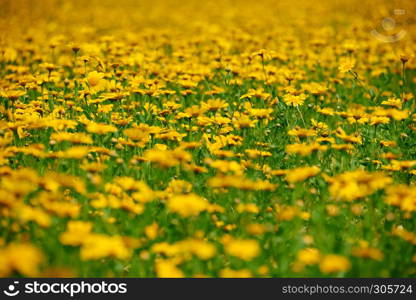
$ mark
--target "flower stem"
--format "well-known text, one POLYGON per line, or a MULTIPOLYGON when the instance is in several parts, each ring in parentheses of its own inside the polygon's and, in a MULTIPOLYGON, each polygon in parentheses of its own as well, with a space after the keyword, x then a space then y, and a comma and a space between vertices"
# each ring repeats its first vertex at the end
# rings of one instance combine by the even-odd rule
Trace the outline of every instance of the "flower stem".
POLYGON ((304 120, 303 116, 299 108, 299 106, 296 106, 297 109, 299 113, 304 126, 306 129, 306 124, 304 120))

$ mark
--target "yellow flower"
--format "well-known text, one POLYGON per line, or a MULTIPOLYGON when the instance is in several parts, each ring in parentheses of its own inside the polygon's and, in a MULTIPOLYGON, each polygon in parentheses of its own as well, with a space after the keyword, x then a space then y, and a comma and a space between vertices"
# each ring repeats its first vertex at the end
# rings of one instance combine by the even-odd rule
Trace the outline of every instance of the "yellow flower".
POLYGON ((167 168, 175 166, 179 164, 180 162, 174 155, 172 151, 168 150, 162 150, 155 148, 154 149, 150 149, 145 151, 143 158, 144 160, 152 162, 163 168, 167 168))
POLYGON ((150 138, 150 137, 149 133, 146 132, 139 128, 131 128, 123 130, 124 134, 134 141, 136 142, 139 147, 143 147, 149 142, 150 138))
POLYGON ((287 105, 295 107, 303 105, 306 98, 306 95, 304 94, 295 95, 291 94, 286 94, 283 99, 283 100, 285 103, 287 105))
POLYGON ((304 91, 316 96, 324 94, 329 89, 322 84, 316 82, 312 82, 310 83, 306 83, 302 84, 302 87, 304 91))
POLYGON ((412 244, 412 245, 416 245, 416 234, 406 230, 402 225, 398 225, 400 226, 394 226, 392 230, 392 234, 399 237, 408 242, 412 244))
POLYGON ((338 70, 342 73, 346 73, 352 71, 356 63, 356 60, 353 58, 346 57, 348 58, 343 58, 340 62, 338 70))
POLYGON ((237 113, 239 112, 235 113, 232 121, 234 126, 239 129, 246 128, 250 128, 255 126, 255 124, 259 121, 255 120, 252 120, 248 115, 241 113, 237 113))
POLYGON ((336 199, 340 199, 348 201, 352 201, 356 199, 365 197, 370 195, 379 189, 383 188, 392 182, 391 178, 380 172, 375 172, 371 173, 361 170, 355 170, 357 171, 346 172, 335 176, 331 178, 329 177, 326 178, 330 184, 329 190, 331 195, 336 199))
POLYGON ((321 255, 318 249, 312 248, 307 248, 300 250, 297 255, 298 259, 299 262, 305 265, 313 265, 319 263, 319 262, 321 255))
POLYGON ((253 276, 250 270, 247 269, 235 270, 227 268, 226 269, 222 269, 219 274, 219 277, 224 278, 249 278, 253 277, 253 276))
POLYGON ((402 63, 404 64, 406 63, 414 57, 415 56, 411 53, 409 53, 403 52, 405 53, 400 53, 399 56, 402 63))
POLYGON ((244 190, 261 190, 272 191, 276 189, 277 185, 273 184, 266 180, 260 180, 254 181, 241 176, 228 175, 224 176, 219 176, 212 177, 208 181, 208 185, 214 188, 223 188, 232 187, 244 190))
POLYGON ((408 211, 411 212, 416 211, 416 188, 412 186, 403 185, 403 184, 401 185, 397 185, 391 186, 386 188, 386 195, 384 200, 387 204, 399 207, 404 211, 408 211))
POLYGON ((108 236, 100 234, 90 234, 87 239, 83 241, 80 254, 82 260, 94 260, 103 258, 108 257, 114 257, 120 259, 128 259, 131 255, 131 250, 127 248, 126 244, 120 236, 108 236))
POLYGON ((272 154, 271 152, 255 150, 256 149, 246 149, 245 151, 250 158, 254 159, 258 157, 268 157, 272 156, 272 154))
POLYGON ((82 159, 83 158, 90 152, 90 148, 85 146, 75 146, 67 149, 63 152, 61 153, 61 157, 64 158, 82 159))
POLYGON ((210 243, 200 239, 190 239, 179 242, 178 245, 181 249, 182 252, 188 252, 193 254, 202 260, 207 260, 213 258, 216 253, 216 249, 214 245, 210 243))
POLYGON ((75 133, 67 132, 55 132, 57 133, 52 133, 50 139, 55 141, 58 142, 68 141, 75 144, 82 144, 80 143, 87 144, 92 144, 93 142, 91 136, 85 133, 79 132, 75 133))
POLYGON ((315 166, 311 166, 313 167, 304 167, 292 169, 286 171, 286 180, 291 183, 294 183, 303 181, 318 174, 320 172, 320 168, 315 166))
POLYGON ((297 126, 297 127, 288 131, 288 135, 290 136, 294 136, 302 138, 310 137, 318 135, 317 134, 317 132, 315 130, 311 129, 301 128, 297 126))
POLYGON ((253 203, 249 203, 245 204, 241 203, 237 205, 237 211, 240 213, 246 212, 251 213, 255 213, 253 214, 259 213, 260 210, 259 209, 257 205, 253 203))
POLYGON ((197 216, 203 211, 208 209, 210 205, 207 200, 195 194, 191 193, 192 194, 179 195, 175 195, 168 200, 167 205, 170 211, 177 213, 184 217, 197 216))
POLYGON ((293 218, 301 215, 301 213, 298 207, 294 206, 279 205, 275 205, 276 212, 277 214, 276 216, 278 220, 285 221, 289 221, 293 219, 293 218))
POLYGON ((208 101, 200 103, 201 109, 204 111, 216 111, 220 109, 223 109, 228 107, 228 103, 225 101, 221 99, 209 99, 208 101))
POLYGON ((191 192, 192 190, 192 184, 189 182, 182 180, 178 180, 174 179, 170 181, 168 186, 165 191, 169 193, 178 194, 186 194, 191 192))
POLYGON ((152 247, 152 251, 155 253, 162 253, 167 256, 187 258, 189 257, 189 254, 193 254, 200 259, 205 260, 212 258, 216 254, 216 249, 214 245, 201 239, 189 239, 181 241, 174 244, 169 244, 165 242, 154 244, 152 247))
POLYGON ((108 83, 104 78, 105 73, 96 72, 98 71, 89 72, 86 78, 86 82, 88 85, 88 86, 92 93, 95 93, 103 90, 107 88, 108 84, 108 83))
POLYGON ((358 144, 362 144, 362 137, 357 134, 347 135, 343 129, 342 128, 338 128, 335 133, 337 137, 343 140, 344 142, 358 144))
POLYGON ((243 175, 245 167, 235 161, 219 160, 215 160, 207 159, 206 158, 205 163, 209 164, 211 167, 217 169, 219 172, 224 173, 233 173, 236 175, 243 175))
POLYGON ((340 211, 340 210, 339 206, 338 206, 334 204, 329 204, 325 206, 326 210, 326 211, 329 216, 335 216, 339 215, 340 211))
POLYGON ((252 235, 261 235, 265 233, 267 231, 266 226, 262 225, 264 224, 252 223, 254 224, 248 224, 246 227, 247 232, 252 235))
POLYGON ((401 109, 403 104, 402 100, 398 98, 392 97, 394 98, 388 98, 390 99, 381 102, 382 106, 383 105, 394 107, 398 109, 401 109))
POLYGON ((298 154, 302 156, 306 156, 311 154, 312 152, 319 151, 325 151, 329 148, 327 146, 321 145, 316 142, 314 142, 309 144, 307 143, 300 143, 290 144, 286 146, 286 152, 290 154, 298 154))
POLYGON ((269 272, 269 267, 265 265, 263 265, 259 267, 257 271, 259 275, 263 276, 267 276, 269 272))
POLYGON ((24 276, 34 277, 39 275, 39 266, 43 260, 43 256, 40 250, 32 245, 27 243, 18 244, 14 243, 10 244, 4 248, 0 248, 0 277, 6 277, 11 276, 13 271, 17 272, 24 276))
POLYGON ((117 130, 117 128, 115 126, 107 124, 101 123, 89 122, 86 128, 86 129, 88 132, 97 134, 101 135, 109 133, 116 132, 117 130))
POLYGON ((378 116, 373 116, 375 117, 371 117, 370 121, 370 125, 372 125, 387 124, 391 121, 390 120, 388 117, 378 116))
POLYGON ((155 239, 156 238, 158 234, 158 230, 159 228, 158 224, 154 222, 150 225, 145 227, 145 233, 147 237, 151 240, 155 239))
POLYGON ((246 261, 250 261, 256 257, 260 254, 260 248, 258 243, 256 240, 236 239, 230 239, 232 240, 226 242, 224 246, 227 254, 234 256, 246 261))
MULTIPOLYGON (((382 169, 393 171, 398 171, 405 170, 411 168, 416 165, 416 161, 399 161, 391 158, 394 158, 394 156, 390 156, 391 162, 389 165, 383 166, 382 165, 382 169)), ((386 158, 388 158, 387 155, 386 158)))
POLYGON ((178 261, 179 260, 173 259, 157 259, 155 263, 155 268, 156 276, 159 278, 181 278, 185 277, 184 273, 177 267, 178 261))
POLYGON ((345 272, 349 270, 351 266, 351 264, 347 258, 343 256, 332 254, 328 254, 330 255, 325 255, 322 259, 319 266, 322 273, 330 273, 345 272))
POLYGON ((67 245, 76 246, 80 245, 90 236, 92 228, 92 223, 88 222, 80 221, 69 221, 67 224, 67 228, 66 232, 62 233, 59 238, 62 244, 67 245))
POLYGON ((352 249, 352 255, 356 256, 357 257, 368 258, 380 261, 383 257, 383 254, 379 249, 370 247, 367 241, 360 241, 359 243, 359 247, 356 247, 352 249))
POLYGON ((49 227, 51 223, 51 219, 48 213, 47 213, 43 210, 39 208, 33 207, 26 205, 19 205, 16 209, 16 213, 18 217, 22 222, 26 222, 33 221, 40 225, 42 227, 49 227))

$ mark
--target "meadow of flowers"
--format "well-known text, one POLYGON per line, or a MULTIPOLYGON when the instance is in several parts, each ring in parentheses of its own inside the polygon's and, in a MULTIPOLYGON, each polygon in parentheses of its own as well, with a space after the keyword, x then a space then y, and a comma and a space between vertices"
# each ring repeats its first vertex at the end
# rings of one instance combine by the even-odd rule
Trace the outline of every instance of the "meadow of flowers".
POLYGON ((319 1, 225 0, 221 1, 45 0, 0 0, 0 277, 57 277, 412 277, 416 275, 416 90, 416 1, 323 0, 319 1))

